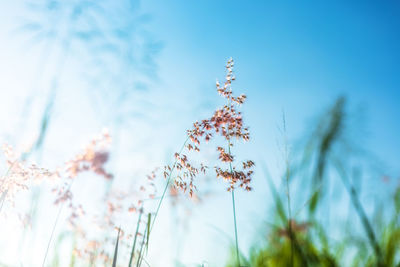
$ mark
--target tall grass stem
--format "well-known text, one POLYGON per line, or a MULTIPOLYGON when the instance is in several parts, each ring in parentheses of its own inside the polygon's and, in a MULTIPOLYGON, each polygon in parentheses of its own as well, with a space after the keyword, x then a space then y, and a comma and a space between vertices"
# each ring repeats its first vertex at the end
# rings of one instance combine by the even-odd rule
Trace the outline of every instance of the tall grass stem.
MULTIPOLYGON (((55 223, 54 223, 50 237, 47 245, 43 261, 42 266, 43 267, 45 266, 46 260, 49 250, 54 234, 58 221, 64 206, 65 202, 62 202, 61 206, 56 217, 55 223)), ((68 191, 70 190, 74 181, 75 180, 72 180, 67 190, 68 191)))

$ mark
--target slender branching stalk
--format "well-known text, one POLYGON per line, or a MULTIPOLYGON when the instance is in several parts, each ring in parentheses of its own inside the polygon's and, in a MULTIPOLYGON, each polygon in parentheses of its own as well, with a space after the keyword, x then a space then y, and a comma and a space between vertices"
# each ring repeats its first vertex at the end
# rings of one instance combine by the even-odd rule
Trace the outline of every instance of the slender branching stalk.
MULTIPOLYGON (((166 194, 167 189, 168 190, 172 177, 173 171, 175 170, 178 159, 176 158, 172 167, 168 174, 168 176, 167 181, 160 199, 155 213, 153 217, 153 220, 150 225, 148 235, 148 239, 150 236, 150 232, 151 232, 153 228, 158 214, 160 210, 161 206, 166 194)), ((184 149, 186 145, 189 140, 189 137, 187 137, 180 150, 178 154, 180 155, 184 149)), ((139 262, 140 258, 142 258, 142 252, 144 252, 141 247, 139 254, 138 262, 139 262)))
MULTIPOLYGON (((222 108, 215 111, 212 117, 193 124, 193 129, 188 130, 188 137, 184 143, 179 153, 175 153, 175 161, 173 165, 165 168, 164 175, 167 181, 153 219, 147 232, 148 238, 153 228, 161 206, 171 182, 173 172, 176 168, 181 171, 184 169, 182 177, 178 175, 174 181, 175 186, 184 191, 188 190, 191 198, 196 187, 193 183, 193 179, 200 172, 205 173, 208 167, 201 163, 200 171, 192 164, 188 162, 187 156, 182 153, 185 148, 188 141, 191 140, 192 144, 187 145, 188 151, 193 150, 199 152, 200 140, 203 139, 207 142, 211 139, 214 134, 220 135, 226 139, 228 147, 228 154, 223 147, 216 147, 220 154, 219 158, 222 163, 229 163, 229 169, 225 170, 216 165, 215 168, 217 178, 223 178, 231 183, 227 191, 233 191, 231 192, 235 233, 235 238, 237 262, 237 266, 240 266, 240 258, 238 241, 236 212, 235 195, 235 189, 238 185, 248 192, 252 189, 249 185, 253 171, 254 162, 250 160, 242 162, 243 166, 239 171, 232 164, 234 157, 231 153, 231 146, 232 148, 231 138, 234 137, 245 141, 249 140, 249 136, 248 127, 243 127, 243 122, 241 113, 236 111, 234 105, 242 105, 247 97, 243 94, 237 97, 233 96, 231 84, 235 78, 233 74, 233 61, 231 58, 226 65, 226 81, 222 87, 217 80, 216 84, 218 93, 228 100, 228 103, 222 108)), ((142 253, 147 250, 147 245, 140 254, 140 258, 144 258, 142 253)))
MULTIPOLYGON (((231 192, 232 200, 233 218, 234 224, 235 238, 236 254, 237 266, 239 267, 241 266, 240 261, 239 249, 238 240, 237 227, 236 210, 235 199, 234 188, 232 188, 231 192)), ((228 152, 230 156, 231 154, 231 143, 230 139, 229 128, 228 129, 228 139, 227 137, 228 143, 228 152)), ((232 162, 229 162, 230 172, 233 173, 232 162)), ((229 98, 229 104, 228 108, 231 109, 232 107, 231 98, 229 98)), ((232 89, 230 86, 230 94, 232 94, 232 89)))
MULTIPOLYGON (((153 220, 151 224, 150 230, 152 230, 154 226, 155 222, 163 201, 167 190, 170 184, 172 176, 172 174, 175 169, 178 159, 175 159, 174 163, 168 175, 167 181, 165 186, 161 197, 156 210, 153 220)), ((180 155, 184 149, 189 139, 189 137, 187 137, 187 138, 183 144, 178 154, 180 155)))

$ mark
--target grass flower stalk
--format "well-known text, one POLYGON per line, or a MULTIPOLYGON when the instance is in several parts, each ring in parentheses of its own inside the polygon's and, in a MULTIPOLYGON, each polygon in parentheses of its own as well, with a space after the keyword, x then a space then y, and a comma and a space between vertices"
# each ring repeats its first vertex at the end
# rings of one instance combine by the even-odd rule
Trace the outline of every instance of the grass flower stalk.
MULTIPOLYGON (((217 81, 216 85, 218 93, 228 101, 222 108, 217 109, 211 117, 198 122, 193 123, 193 128, 187 131, 188 136, 179 152, 175 153, 175 162, 170 166, 164 166, 164 177, 167 181, 163 191, 152 221, 147 233, 149 238, 167 191, 172 181, 174 189, 180 189, 184 193, 188 192, 189 196, 193 198, 194 192, 197 188, 195 184, 195 178, 201 173, 205 174, 208 168, 203 162, 197 163, 192 162, 187 155, 192 152, 200 152, 200 146, 203 141, 208 142, 214 137, 220 135, 228 144, 227 150, 217 145, 216 149, 219 155, 219 164, 214 167, 217 178, 221 178, 229 183, 227 190, 231 191, 233 211, 237 260, 238 266, 240 266, 240 261, 237 230, 235 195, 234 189, 240 187, 247 191, 251 190, 250 184, 253 172, 254 161, 248 160, 242 162, 242 168, 238 168, 232 164, 235 162, 235 156, 231 154, 232 138, 240 139, 245 141, 249 141, 249 132, 248 128, 243 126, 243 120, 241 112, 237 111, 236 107, 244 103, 246 95, 234 96, 232 91, 231 84, 235 79, 233 72, 233 60, 229 59, 226 65, 226 78, 222 87, 217 81), (177 173, 173 176, 175 169, 177 173), (226 166, 227 164, 228 168, 222 166, 226 166)), ((142 261, 143 254, 147 249, 147 245, 139 254, 138 261, 142 261)))

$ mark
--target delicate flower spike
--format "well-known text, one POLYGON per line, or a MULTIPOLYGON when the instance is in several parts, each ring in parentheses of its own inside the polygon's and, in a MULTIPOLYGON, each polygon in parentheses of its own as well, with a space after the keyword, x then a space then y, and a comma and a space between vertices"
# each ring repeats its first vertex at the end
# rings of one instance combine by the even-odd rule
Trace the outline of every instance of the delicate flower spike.
MULTIPOLYGON (((185 147, 186 151, 200 151, 200 146, 203 140, 207 143, 216 137, 219 136, 227 141, 229 149, 225 149, 220 146, 216 147, 219 154, 219 159, 222 164, 233 164, 235 160, 235 156, 230 152, 233 145, 232 140, 234 138, 245 141, 248 141, 250 137, 248 127, 244 127, 243 120, 241 112, 237 111, 237 107, 243 104, 246 99, 245 95, 234 96, 231 85, 235 78, 233 71, 234 62, 233 59, 229 59, 226 65, 226 72, 225 81, 222 86, 217 79, 216 84, 217 92, 228 101, 223 107, 216 110, 211 117, 194 123, 193 128, 187 131, 189 142, 185 147)), ((207 166, 202 163, 199 168, 194 167, 194 164, 190 163, 186 154, 181 154, 186 152, 179 153, 175 153, 176 164, 165 167, 164 177, 168 177, 173 169, 177 169, 179 173, 175 179, 175 186, 184 192, 188 191, 189 195, 193 195, 193 189, 196 188, 194 184, 194 178, 198 175, 199 171, 205 173, 207 166)), ((221 177, 230 182, 228 190, 232 190, 236 185, 248 191, 251 191, 250 183, 253 172, 251 169, 254 165, 253 161, 247 161, 243 163, 243 170, 238 170, 234 168, 228 170, 224 170, 220 167, 215 167, 217 177, 221 177)))
POLYGON ((28 190, 33 183, 40 183, 46 180, 52 180, 57 179, 60 175, 58 171, 51 171, 47 169, 39 167, 34 164, 29 164, 24 161, 20 159, 21 157, 15 153, 12 147, 6 144, 2 146, 8 167, 6 173, 0 177, 0 198, 1 202, 8 202, 14 205, 14 198, 17 193, 24 190, 28 190))

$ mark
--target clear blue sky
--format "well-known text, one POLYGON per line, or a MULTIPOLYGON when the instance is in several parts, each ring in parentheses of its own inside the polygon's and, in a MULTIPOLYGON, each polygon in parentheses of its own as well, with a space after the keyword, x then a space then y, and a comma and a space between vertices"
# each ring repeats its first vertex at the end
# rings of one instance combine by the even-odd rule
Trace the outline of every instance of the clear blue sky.
POLYGON ((400 142, 397 136, 400 125, 397 121, 400 114, 398 103, 400 99, 400 78, 398 64, 400 57, 399 45, 400 7, 396 1, 378 2, 374 1, 352 2, 347 1, 295 3, 291 1, 172 1, 166 2, 146 1, 143 6, 152 16, 151 30, 166 44, 160 59, 161 73, 171 79, 183 81, 180 88, 184 89, 189 82, 197 86, 199 90, 206 90, 220 71, 220 66, 230 55, 237 61, 238 88, 243 88, 249 97, 249 118, 259 115, 252 128, 259 129, 274 120, 279 121, 279 110, 284 109, 289 119, 289 128, 297 131, 304 122, 304 117, 314 113, 333 101, 340 94, 348 97, 353 108, 360 104, 366 108, 367 124, 371 145, 381 155, 395 163, 400 142))

